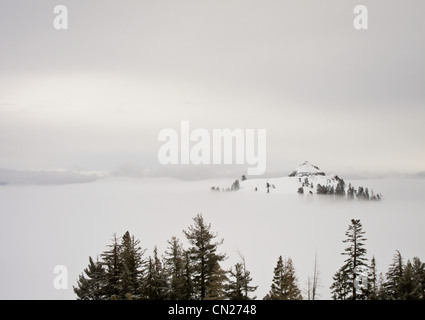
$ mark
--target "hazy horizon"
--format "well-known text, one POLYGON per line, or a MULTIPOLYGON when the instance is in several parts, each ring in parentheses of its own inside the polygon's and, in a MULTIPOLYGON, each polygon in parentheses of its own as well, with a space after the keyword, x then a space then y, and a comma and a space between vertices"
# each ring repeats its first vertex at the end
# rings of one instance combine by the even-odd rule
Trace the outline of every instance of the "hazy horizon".
MULTIPOLYGON (((247 176, 246 169, 239 168, 235 165, 221 166, 196 166, 186 166, 177 165, 164 167, 148 168, 128 164, 119 167, 115 170, 109 171, 84 170, 83 168, 75 168, 70 170, 61 168, 41 169, 21 170, 0 168, 0 185, 15 184, 56 184, 85 183, 95 181, 99 179, 119 177, 126 177, 146 179, 151 178, 172 178, 181 180, 192 181, 214 179, 220 178, 225 179, 240 179, 244 175, 251 179, 265 179, 281 177, 285 177, 289 175, 295 167, 289 170, 273 171, 269 171, 260 176, 247 176)), ((333 170, 325 172, 328 175, 336 175, 346 180, 371 179, 391 179, 395 178, 404 179, 425 179, 425 172, 412 173, 394 172, 374 172, 362 171, 351 168, 338 172, 333 170)))

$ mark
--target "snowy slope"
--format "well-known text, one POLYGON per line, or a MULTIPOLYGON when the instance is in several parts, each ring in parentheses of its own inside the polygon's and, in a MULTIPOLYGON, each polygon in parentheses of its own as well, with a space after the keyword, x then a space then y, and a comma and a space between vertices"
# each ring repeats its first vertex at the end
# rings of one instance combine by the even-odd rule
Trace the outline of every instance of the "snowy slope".
POLYGON ((304 193, 306 194, 311 190, 313 194, 317 194, 317 184, 328 186, 336 186, 338 177, 334 175, 330 176, 322 176, 298 177, 285 177, 265 179, 250 179, 240 182, 240 191, 247 192, 252 192, 267 193, 267 184, 270 184, 269 191, 270 194, 291 194, 296 195, 299 187, 303 187, 303 182, 308 181, 308 186, 304 186, 304 193), (257 187, 257 191, 255 190, 257 187))
MULTIPOLYGON (((356 190, 360 187, 368 187, 356 183, 352 183, 349 181, 345 181, 337 175, 327 175, 317 167, 306 161, 295 169, 294 169, 288 177, 284 177, 264 179, 258 178, 245 180, 240 182, 240 187, 239 192, 246 192, 250 193, 255 192, 261 194, 267 193, 270 194, 288 194, 295 195, 299 193, 299 189, 302 188, 303 196, 311 196, 315 197, 318 193, 318 185, 326 187, 335 191, 339 183, 343 183, 345 187, 344 189, 346 194, 350 185, 356 190)), ((222 190, 228 189, 229 185, 225 186, 217 186, 222 190)), ((375 194, 374 189, 369 189, 370 195, 375 194)))

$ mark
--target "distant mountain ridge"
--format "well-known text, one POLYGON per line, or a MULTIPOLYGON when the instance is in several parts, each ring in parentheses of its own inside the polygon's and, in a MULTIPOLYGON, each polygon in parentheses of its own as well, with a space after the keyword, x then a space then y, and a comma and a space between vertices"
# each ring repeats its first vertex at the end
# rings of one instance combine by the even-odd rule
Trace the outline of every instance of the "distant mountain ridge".
POLYGON ((0 186, 12 184, 61 184, 82 183, 91 182, 102 178, 106 176, 106 174, 95 172, 73 171, 62 169, 36 170, 16 170, 0 168, 0 186))

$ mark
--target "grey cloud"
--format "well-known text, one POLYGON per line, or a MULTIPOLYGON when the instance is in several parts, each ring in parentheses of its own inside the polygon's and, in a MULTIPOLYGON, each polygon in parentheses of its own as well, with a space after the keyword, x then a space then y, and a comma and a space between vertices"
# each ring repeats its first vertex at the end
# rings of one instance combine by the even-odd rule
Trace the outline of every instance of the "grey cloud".
POLYGON ((425 131, 421 121, 425 116, 425 42, 423 38, 425 26, 423 1, 362 1, 369 9, 369 30, 362 32, 353 30, 353 9, 357 1, 262 1, 253 0, 217 1, 62 1, 69 9, 70 30, 58 31, 52 27, 54 1, 21 1, 0 2, 0 81, 2 98, 10 105, 0 108, 1 134, 0 167, 32 167, 31 160, 37 161, 37 167, 69 167, 68 158, 75 164, 112 170, 122 163, 134 161, 134 154, 141 158, 140 165, 151 167, 156 158, 158 131, 189 119, 194 126, 209 128, 266 128, 268 132, 268 162, 272 171, 288 171, 304 158, 314 159, 323 166, 333 167, 356 165, 359 170, 376 170, 412 172, 424 170, 423 138, 425 131), (48 151, 43 137, 50 141, 61 136, 48 151))

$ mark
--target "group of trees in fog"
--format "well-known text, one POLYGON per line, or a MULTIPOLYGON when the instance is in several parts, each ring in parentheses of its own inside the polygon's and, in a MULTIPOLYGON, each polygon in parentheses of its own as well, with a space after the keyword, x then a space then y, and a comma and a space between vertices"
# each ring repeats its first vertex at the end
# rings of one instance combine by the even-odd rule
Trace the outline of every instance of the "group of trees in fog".
POLYGON ((189 245, 189 249, 184 249, 182 244, 178 238, 174 236, 168 241, 168 246, 164 256, 160 258, 156 246, 153 251, 153 256, 145 257, 146 250, 141 248, 140 242, 127 232, 120 238, 114 236, 112 242, 96 262, 89 256, 89 265, 79 277, 74 291, 79 299, 86 300, 117 299, 143 299, 158 300, 171 299, 175 300, 208 299, 223 299, 240 300, 251 299, 250 294, 258 288, 251 285, 252 278, 246 267, 245 260, 242 255, 240 261, 229 270, 223 270, 221 262, 226 259, 226 255, 218 252, 218 247, 223 241, 216 241, 217 234, 211 231, 211 226, 205 222, 201 214, 193 218, 194 224, 183 232, 189 245))
MULTIPOLYGON (((333 177, 336 181, 336 185, 329 184, 325 185, 317 184, 316 187, 316 193, 322 195, 331 195, 345 198, 350 200, 354 199, 359 200, 375 200, 377 201, 382 199, 382 194, 375 194, 372 190, 369 194, 369 189, 360 186, 356 189, 350 184, 346 187, 345 181, 337 176, 333 177)), ((311 189, 308 194, 313 194, 314 187, 313 183, 309 181, 308 177, 305 177, 303 182, 301 178, 298 179, 301 183, 301 187, 298 188, 298 194, 304 194, 305 191, 304 188, 311 189)))
MULTIPOLYGON (((378 201, 383 199, 381 193, 375 194, 372 189, 369 193, 369 189, 364 187, 360 186, 356 189, 350 184, 346 185, 345 181, 337 176, 333 176, 337 183, 335 185, 331 184, 329 179, 327 185, 316 184, 316 193, 322 195, 330 195, 344 198, 350 200, 371 200, 378 201)), ((307 192, 312 195, 314 190, 314 184, 310 181, 308 177, 298 178, 301 185, 298 189, 296 193, 303 194, 307 192)), ((220 189, 220 187, 212 186, 211 191, 223 192, 236 191, 240 190, 240 184, 239 180, 235 180, 230 187, 220 189)), ((270 188, 276 189, 274 188, 276 187, 268 182, 266 182, 266 193, 270 193, 270 188)), ((242 181, 247 180, 246 176, 242 176, 242 181)), ((259 189, 255 187, 255 192, 259 189)))
POLYGON ((347 238, 343 242, 348 244, 342 255, 346 256, 343 266, 336 272, 333 278, 334 282, 330 288, 332 293, 332 298, 336 300, 425 300, 425 264, 417 257, 413 257, 412 263, 409 259, 405 265, 403 259, 399 251, 396 251, 393 262, 384 276, 381 272, 378 276, 375 257, 372 257, 370 264, 366 256, 367 251, 365 245, 366 239, 360 220, 352 219, 346 234, 347 238))
MULTIPOLYGON (((90 257, 88 266, 79 277, 74 291, 80 300, 133 299, 158 300, 203 300, 208 299, 225 300, 248 300, 257 298, 254 294, 258 287, 251 284, 253 279, 246 266, 245 258, 239 253, 239 262, 226 271, 221 264, 228 257, 223 253, 219 253, 218 249, 224 240, 216 241, 218 234, 211 231, 211 225, 206 223, 202 215, 198 214, 193 220, 193 224, 183 231, 188 245, 187 250, 177 237, 173 236, 168 242, 167 249, 161 257, 155 246, 152 256, 146 257, 146 249, 142 249, 138 240, 127 231, 120 239, 115 235, 105 251, 95 260, 90 257)), ((401 253, 397 250, 393 261, 385 275, 377 272, 375 256, 368 262, 365 233, 359 220, 352 219, 346 234, 346 239, 342 242, 348 244, 342 254, 346 257, 344 263, 333 277, 333 283, 331 287, 332 298, 336 300, 384 300, 425 299, 425 264, 417 257, 404 263, 401 253)), ((269 291, 263 300, 299 300, 303 298, 292 259, 279 256, 272 275, 272 283, 269 291)), ((304 292, 304 299, 316 300, 319 276, 316 256, 314 266, 313 278, 308 277, 307 288, 304 292)))
MULTIPOLYGON (((219 192, 221 191, 226 192, 233 191, 238 191, 240 188, 240 184, 239 180, 235 180, 232 184, 231 187, 227 187, 226 189, 222 188, 220 191, 220 188, 218 187, 214 187, 216 186, 211 187, 211 191, 215 191, 219 192)), ((246 177, 244 175, 245 179, 241 181, 247 180, 246 179, 246 177)))

